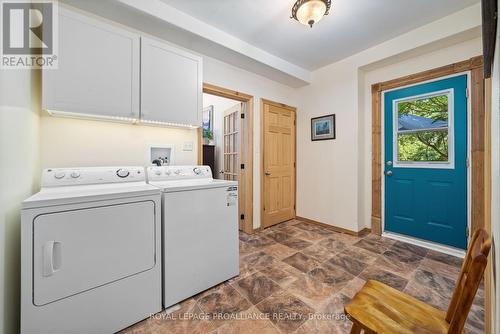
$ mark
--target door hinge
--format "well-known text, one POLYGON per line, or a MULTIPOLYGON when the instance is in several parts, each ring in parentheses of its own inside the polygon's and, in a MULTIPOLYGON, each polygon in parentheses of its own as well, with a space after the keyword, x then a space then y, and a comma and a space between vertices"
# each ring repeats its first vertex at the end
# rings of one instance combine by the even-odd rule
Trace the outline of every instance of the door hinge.
POLYGON ((244 220, 245 219, 245 215, 243 214, 241 214, 240 217, 241 220, 244 220))
POLYGON ((241 119, 244 119, 245 118, 245 114, 243 113, 241 113, 241 119))
POLYGON ((466 158, 466 168, 470 168, 470 159, 468 158, 466 158))
POLYGON ((466 230, 466 238, 469 239, 469 235, 470 231, 469 233, 469 228, 467 225, 466 230))
POLYGON ((469 88, 466 88, 466 99, 469 99, 469 88))
POLYGON ((245 164, 241 164, 240 167, 241 169, 245 169, 245 164))

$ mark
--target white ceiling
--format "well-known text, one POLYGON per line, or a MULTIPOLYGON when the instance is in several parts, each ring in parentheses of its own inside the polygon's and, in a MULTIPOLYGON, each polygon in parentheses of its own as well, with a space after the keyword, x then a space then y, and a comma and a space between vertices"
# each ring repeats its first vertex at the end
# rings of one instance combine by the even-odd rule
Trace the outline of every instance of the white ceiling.
POLYGON ((479 2, 479 0, 333 0, 330 14, 311 29, 289 18, 295 0, 160 0, 181 11, 280 58, 306 69, 313 70, 344 58, 406 32, 479 2))

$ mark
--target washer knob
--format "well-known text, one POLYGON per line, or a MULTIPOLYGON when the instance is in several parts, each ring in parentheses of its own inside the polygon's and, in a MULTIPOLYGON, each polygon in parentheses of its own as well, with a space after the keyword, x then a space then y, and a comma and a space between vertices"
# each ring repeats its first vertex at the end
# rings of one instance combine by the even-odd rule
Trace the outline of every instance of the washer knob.
POLYGON ((181 171, 179 169, 175 170, 174 174, 175 173, 177 175, 179 175, 181 171))
POLYGON ((125 178, 129 176, 130 172, 126 169, 118 169, 116 172, 117 176, 121 178, 125 178))
POLYGON ((196 167, 192 169, 194 170, 193 171, 196 175, 200 175, 202 172, 202 170, 200 168, 196 167))
POLYGON ((64 173, 66 172, 60 171, 59 172, 55 172, 54 176, 56 179, 60 179, 64 178, 66 174, 64 173))
POLYGON ((71 173, 71 177, 74 178, 78 178, 80 177, 80 173, 78 171, 74 171, 71 173))
POLYGON ((158 177, 159 176, 161 175, 161 170, 156 170, 155 173, 158 177))

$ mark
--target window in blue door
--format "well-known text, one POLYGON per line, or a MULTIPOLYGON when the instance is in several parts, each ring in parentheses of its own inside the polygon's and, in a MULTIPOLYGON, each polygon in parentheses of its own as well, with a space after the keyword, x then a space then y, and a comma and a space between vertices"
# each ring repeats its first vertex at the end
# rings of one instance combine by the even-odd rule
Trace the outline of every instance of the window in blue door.
POLYGON ((439 92, 395 100, 393 108, 393 125, 396 136, 394 143, 393 158, 397 166, 443 168, 454 168, 453 111, 453 93, 453 89, 439 92))

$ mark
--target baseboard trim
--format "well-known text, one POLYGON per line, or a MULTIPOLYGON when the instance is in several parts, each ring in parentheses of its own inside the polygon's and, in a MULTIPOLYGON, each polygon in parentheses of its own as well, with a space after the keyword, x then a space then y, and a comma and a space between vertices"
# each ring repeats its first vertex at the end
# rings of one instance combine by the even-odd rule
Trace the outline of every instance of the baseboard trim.
POLYGON ((331 225, 314 220, 307 218, 299 216, 296 216, 295 219, 304 221, 305 222, 318 225, 332 230, 336 232, 343 233, 359 237, 371 233, 371 229, 369 228, 365 228, 358 232, 357 232, 347 229, 331 225))

